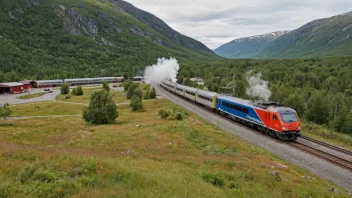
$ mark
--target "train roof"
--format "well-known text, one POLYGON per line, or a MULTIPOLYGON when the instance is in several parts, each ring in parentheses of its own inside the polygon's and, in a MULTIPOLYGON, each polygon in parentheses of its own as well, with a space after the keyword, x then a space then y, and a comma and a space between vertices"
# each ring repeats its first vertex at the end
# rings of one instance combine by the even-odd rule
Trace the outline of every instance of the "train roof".
POLYGON ((39 83, 48 82, 48 83, 55 82, 62 82, 62 80, 37 80, 33 82, 39 83))
POLYGON ((230 96, 223 95, 219 95, 218 98, 219 99, 227 100, 228 101, 232 102, 236 102, 236 103, 248 106, 250 105, 250 106, 254 107, 253 103, 251 101, 238 98, 230 96))
POLYGON ((207 96, 214 97, 217 95, 220 95, 218 93, 204 90, 199 89, 197 92, 199 94, 207 96))

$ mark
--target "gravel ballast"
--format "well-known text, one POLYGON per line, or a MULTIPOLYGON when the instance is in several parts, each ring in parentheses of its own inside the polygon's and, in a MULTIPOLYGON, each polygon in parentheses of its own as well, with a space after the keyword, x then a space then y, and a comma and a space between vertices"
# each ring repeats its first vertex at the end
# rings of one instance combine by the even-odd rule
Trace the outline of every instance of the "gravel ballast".
POLYGON ((347 170, 315 156, 293 148, 293 147, 283 142, 278 141, 268 136, 263 135, 258 132, 249 129, 236 123, 223 118, 206 110, 167 91, 156 85, 154 86, 158 93, 158 94, 187 109, 198 115, 205 120, 234 135, 235 135, 248 142, 269 151, 278 157, 309 171, 313 174, 333 182, 341 186, 345 187, 348 191, 352 192, 352 173, 347 170))

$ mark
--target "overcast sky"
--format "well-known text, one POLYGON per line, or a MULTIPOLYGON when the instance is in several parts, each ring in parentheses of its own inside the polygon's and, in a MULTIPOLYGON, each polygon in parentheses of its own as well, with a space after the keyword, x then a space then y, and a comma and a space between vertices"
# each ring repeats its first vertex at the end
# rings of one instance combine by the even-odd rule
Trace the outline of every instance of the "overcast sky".
POLYGON ((209 48, 213 49, 236 38, 256 35, 285 30, 293 30, 313 20, 332 16, 352 11, 352 0, 125 0, 128 2, 141 9, 149 12, 160 18, 177 31, 181 33, 196 39, 206 44, 209 48))

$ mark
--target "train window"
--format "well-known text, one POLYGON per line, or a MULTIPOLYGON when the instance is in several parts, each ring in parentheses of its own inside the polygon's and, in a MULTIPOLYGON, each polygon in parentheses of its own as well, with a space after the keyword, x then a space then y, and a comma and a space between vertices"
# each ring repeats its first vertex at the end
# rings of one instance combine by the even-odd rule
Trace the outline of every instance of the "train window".
POLYGON ((273 120, 278 120, 276 115, 273 115, 273 120))

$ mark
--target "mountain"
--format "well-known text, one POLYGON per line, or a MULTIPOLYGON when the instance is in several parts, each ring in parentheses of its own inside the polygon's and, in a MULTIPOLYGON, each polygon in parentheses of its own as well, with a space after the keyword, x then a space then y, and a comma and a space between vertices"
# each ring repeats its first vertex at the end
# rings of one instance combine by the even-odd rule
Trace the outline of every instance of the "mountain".
POLYGON ((278 31, 280 32, 275 32, 267 34, 241 38, 237 39, 234 40, 221 46, 214 50, 214 51, 217 55, 222 56, 228 58, 253 58, 257 56, 266 45, 281 36, 289 32, 290 31, 278 31))
POLYGON ((351 56, 352 52, 352 12, 351 12, 327 18, 321 19, 313 21, 295 30, 286 33, 276 38, 272 39, 269 38, 257 41, 251 41, 254 39, 246 39, 242 42, 236 43, 231 42, 222 46, 215 50, 215 53, 222 56, 232 58, 271 58, 269 59, 278 58, 295 58, 318 57, 345 56, 351 56))
POLYGON ((316 20, 309 23, 276 39, 276 40, 270 43, 266 46, 258 57, 259 58, 289 58, 312 57, 342 56, 351 56, 352 52, 352 12, 342 14, 328 18, 316 20))
POLYGON ((175 57, 180 61, 186 64, 195 60, 202 60, 219 59, 212 51, 200 42, 181 34, 169 27, 165 22, 153 15, 137 8, 131 4, 120 0, 101 0, 97 1, 87 0, 19 0, 15 1, 9 0, 1 0, 0 7, 0 81, 14 81, 24 78, 43 79, 123 75, 132 75, 141 70, 147 65, 155 63, 159 57, 175 57))

